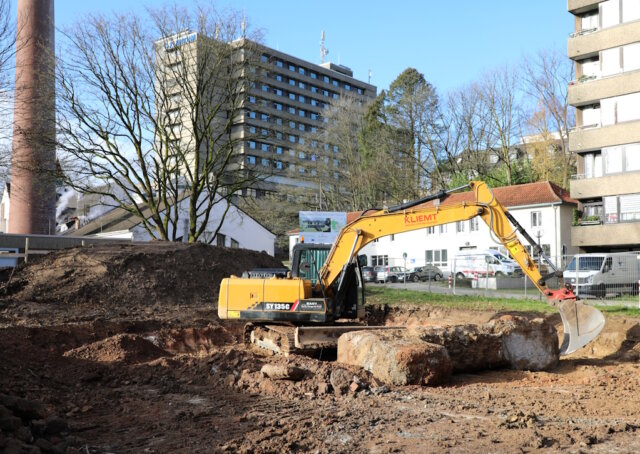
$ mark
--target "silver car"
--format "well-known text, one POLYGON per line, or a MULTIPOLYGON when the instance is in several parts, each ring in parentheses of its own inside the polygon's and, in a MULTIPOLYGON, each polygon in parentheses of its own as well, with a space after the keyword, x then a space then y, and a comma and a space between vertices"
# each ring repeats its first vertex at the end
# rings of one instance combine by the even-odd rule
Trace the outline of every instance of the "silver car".
POLYGON ((391 282, 396 282, 400 281, 402 282, 406 279, 409 274, 407 270, 399 266, 386 266, 381 268, 376 275, 376 281, 380 283, 391 282))

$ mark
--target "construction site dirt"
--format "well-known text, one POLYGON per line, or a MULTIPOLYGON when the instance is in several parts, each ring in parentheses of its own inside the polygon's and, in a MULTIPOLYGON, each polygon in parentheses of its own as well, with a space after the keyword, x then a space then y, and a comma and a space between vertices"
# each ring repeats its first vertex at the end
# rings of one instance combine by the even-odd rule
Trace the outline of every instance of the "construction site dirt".
MULTIPOLYGON (((636 318, 608 317, 605 329, 595 342, 576 354, 561 359, 557 367, 545 372, 498 370, 453 375, 448 384, 434 387, 381 385, 365 370, 339 364, 327 357, 279 356, 243 345, 243 324, 218 320, 215 307, 220 278, 252 268, 281 265, 268 255, 233 249, 156 243, 143 246, 126 245, 71 249, 54 253, 0 276, 4 285, 0 292, 0 452, 16 452, 536 452, 541 450, 579 452, 640 452, 640 330, 636 318), (268 371, 296 370, 289 380, 283 378, 268 371)), ((419 306, 368 307, 368 317, 372 323, 413 326, 429 326, 488 322, 496 313, 419 306)), ((552 314, 550 320, 561 330, 560 318, 552 314)))

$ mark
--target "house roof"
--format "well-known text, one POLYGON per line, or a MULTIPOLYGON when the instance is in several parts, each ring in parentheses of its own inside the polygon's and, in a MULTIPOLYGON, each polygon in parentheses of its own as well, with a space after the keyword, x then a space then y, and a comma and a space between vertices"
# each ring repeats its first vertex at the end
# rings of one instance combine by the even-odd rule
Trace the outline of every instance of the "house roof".
MULTIPOLYGON (((88 223, 77 230, 70 229, 65 232, 65 235, 84 236, 95 234, 102 232, 112 232, 128 230, 138 225, 142 222, 141 218, 120 207, 116 207, 104 214, 95 218, 88 223)), ((239 212, 253 220, 264 229, 273 234, 267 227, 240 208, 236 204, 231 203, 239 212)), ((151 209, 147 207, 141 211, 146 220, 151 217, 152 213, 151 209)), ((161 212, 165 210, 164 205, 159 208, 161 212)), ((183 200, 186 197, 184 196, 179 200, 183 200)))
MULTIPOLYGON (((532 205, 551 204, 560 204, 560 203, 577 205, 577 200, 571 198, 568 192, 554 183, 547 181, 493 188, 492 191, 498 201, 505 207, 512 207, 532 205)), ((473 193, 470 191, 450 194, 445 198, 440 201, 440 206, 446 206, 460 204, 464 202, 470 202, 474 200, 473 193)), ((347 212, 347 223, 350 223, 362 215, 363 211, 347 212)), ((434 206, 434 201, 430 201, 419 205, 413 208, 434 206)), ((299 229, 298 228, 287 231, 287 235, 294 235, 299 234, 299 229)))

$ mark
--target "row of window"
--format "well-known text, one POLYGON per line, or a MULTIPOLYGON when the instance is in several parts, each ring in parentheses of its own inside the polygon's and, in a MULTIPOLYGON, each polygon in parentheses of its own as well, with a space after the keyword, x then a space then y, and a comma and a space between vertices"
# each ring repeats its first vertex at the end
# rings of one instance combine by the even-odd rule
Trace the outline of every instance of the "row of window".
MULTIPOLYGON (((282 89, 265 84, 261 84, 261 91, 283 97, 286 97, 291 100, 306 104, 310 104, 315 107, 324 108, 328 108, 328 103, 315 98, 283 90, 282 89)), ((338 93, 323 89, 303 83, 290 78, 288 82, 290 86, 295 86, 302 89, 309 89, 311 92, 336 100, 340 98, 338 93)), ((283 81, 281 75, 275 75, 274 79, 278 81, 283 81)), ((252 88, 256 88, 256 84, 252 84, 252 88)))
POLYGON ((359 87, 352 87, 349 83, 341 81, 335 78, 331 78, 325 74, 320 74, 313 70, 289 62, 285 64, 285 62, 280 59, 272 57, 266 54, 262 54, 261 59, 262 63, 271 63, 280 68, 286 68, 291 71, 301 75, 305 75, 313 79, 320 80, 327 84, 331 84, 334 86, 343 88, 348 91, 350 91, 354 88, 359 94, 363 94, 363 89, 359 87))
POLYGON ((599 4, 597 10, 588 12, 580 16, 581 24, 581 30, 585 31, 590 30, 606 28, 633 21, 640 19, 640 3, 636 0, 607 0, 599 4))
MULTIPOLYGON (((324 123, 328 123, 328 118, 314 112, 307 111, 303 109, 297 109, 292 106, 284 106, 278 103, 273 103, 273 108, 280 111, 285 111, 292 115, 297 115, 303 118, 308 118, 312 120, 323 121, 324 123)), ((250 110, 246 112, 247 118, 258 119, 267 122, 272 121, 278 125, 282 125, 282 119, 278 117, 273 117, 266 113, 250 110)))
MULTIPOLYGON (((278 154, 282 154, 284 148, 281 146, 263 142, 259 142, 254 140, 247 140, 247 147, 250 149, 259 149, 266 152, 275 152, 278 154)), ((311 148, 315 149, 322 148, 326 151, 333 151, 333 153, 338 153, 340 148, 336 145, 331 145, 326 143, 322 144, 315 140, 311 140, 311 148)), ((305 140, 304 137, 293 135, 288 135, 288 142, 294 143, 305 144, 305 140)), ((276 138, 282 139, 282 133, 276 133, 276 138)), ((290 153, 294 151, 291 149, 290 153)))
POLYGON ((626 195, 603 197, 603 201, 605 220, 604 218, 605 223, 634 222, 640 221, 640 194, 630 194, 626 195))
POLYGON ((441 267, 446 267, 448 262, 448 253, 447 249, 439 249, 435 250, 425 250, 425 263, 441 267))
MULTIPOLYGON (((272 160, 268 158, 263 158, 251 155, 245 155, 245 163, 251 166, 255 166, 259 165, 268 168, 274 168, 278 170, 288 170, 292 172, 296 171, 300 174, 309 174, 315 177, 318 173, 317 169, 313 168, 309 169, 303 165, 299 164, 297 165, 293 163, 279 160, 272 160)), ((333 178, 338 180, 339 176, 338 172, 333 172, 333 178)), ((323 170, 322 174, 328 177, 329 172, 323 170)), ((338 166, 337 160, 334 160, 334 165, 338 166)))
MULTIPOLYGON (((468 224, 470 232, 478 231, 479 227, 479 217, 475 217, 467 221, 456 221, 456 233, 464 233, 468 224)), ((542 226, 542 211, 532 211, 531 214, 531 227, 538 227, 542 226)), ((447 232, 447 224, 445 224, 435 227, 426 227, 426 235, 435 235, 437 227, 439 234, 443 234, 447 232)))
POLYGON ((584 178, 597 178, 605 175, 629 172, 635 172, 640 171, 640 143, 629 144, 603 148, 601 151, 590 152, 583 155, 584 163, 584 178))
MULTIPOLYGON (((307 124, 300 122, 296 122, 291 120, 285 123, 291 129, 306 132, 315 133, 319 132, 317 126, 307 124)), ((274 132, 264 128, 260 128, 260 134, 263 136, 268 136, 274 132)), ((254 126, 249 126, 248 130, 250 134, 257 134, 258 128, 254 126)), ((282 119, 277 118, 275 122, 278 125, 282 127, 283 123, 282 119)), ((276 135, 278 139, 282 140, 283 136, 281 132, 277 132, 276 135)))
POLYGON ((598 56, 581 61, 582 69, 582 73, 584 77, 593 78, 604 77, 640 69, 640 43, 634 43, 628 45, 607 49, 600 52, 598 56))
POLYGON ((602 99, 599 104, 582 107, 580 110, 582 114, 582 127, 586 129, 603 126, 608 126, 626 122, 640 120, 640 92, 609 98, 602 99))

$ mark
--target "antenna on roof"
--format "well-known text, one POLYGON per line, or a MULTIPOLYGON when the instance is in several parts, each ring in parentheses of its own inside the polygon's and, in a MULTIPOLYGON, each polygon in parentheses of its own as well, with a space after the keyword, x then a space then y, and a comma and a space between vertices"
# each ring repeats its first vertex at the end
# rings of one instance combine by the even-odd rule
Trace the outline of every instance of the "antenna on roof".
POLYGON ((321 40, 320 44, 321 44, 320 50, 321 56, 321 63, 324 63, 325 57, 328 55, 329 51, 325 46, 325 33, 324 29, 321 33, 321 40))
POLYGON ((243 10, 243 18, 241 26, 242 32, 242 38, 245 38, 246 36, 246 17, 243 10))
POLYGON ((371 69, 369 69, 368 74, 368 81, 369 85, 371 83, 372 73, 371 69))

